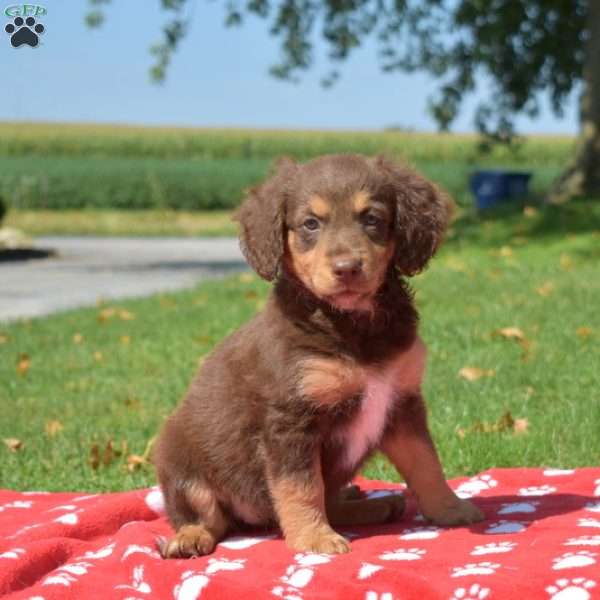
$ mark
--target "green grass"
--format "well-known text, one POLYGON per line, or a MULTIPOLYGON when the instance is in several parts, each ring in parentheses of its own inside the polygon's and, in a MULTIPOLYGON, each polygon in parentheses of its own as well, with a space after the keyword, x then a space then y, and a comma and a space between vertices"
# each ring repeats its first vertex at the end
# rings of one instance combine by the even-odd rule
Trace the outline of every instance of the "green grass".
MULTIPOLYGON (((422 317, 422 334, 429 347, 429 363, 424 389, 429 405, 432 430, 449 477, 471 474, 490 467, 548 465, 564 467, 599 464, 600 458, 600 313, 600 205, 581 202, 524 216, 521 211, 494 213, 483 219, 468 213, 454 224, 449 240, 427 272, 413 280, 422 317), (507 412, 528 422, 527 433, 473 431, 475 422, 494 424, 507 412), (527 347, 493 333, 502 327, 520 327, 528 342, 527 347), (459 370, 465 366, 491 370, 496 374, 469 382, 458 376, 459 370)), ((245 276, 204 284, 195 290, 118 303, 130 313, 106 312, 106 306, 0 327, 0 438, 18 438, 25 445, 14 453, 0 443, 0 486, 22 489, 116 490, 151 484, 155 478, 149 465, 130 473, 124 466, 128 454, 142 454, 165 416, 178 403, 201 358, 220 340, 252 315, 260 306, 269 286, 255 279, 245 276), (122 456, 107 455, 107 465, 90 466, 89 459, 94 443, 101 453, 111 439, 116 450, 127 444, 122 456), (52 436, 45 432, 47 422, 59 420, 65 428, 52 436)), ((367 475, 393 479, 393 472, 380 458, 368 465, 367 475)))

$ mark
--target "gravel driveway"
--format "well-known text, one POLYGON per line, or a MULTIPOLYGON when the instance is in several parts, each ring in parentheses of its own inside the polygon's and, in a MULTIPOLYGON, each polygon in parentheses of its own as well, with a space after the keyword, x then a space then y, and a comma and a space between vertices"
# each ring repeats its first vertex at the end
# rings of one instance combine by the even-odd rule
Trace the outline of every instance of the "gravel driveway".
POLYGON ((99 298, 112 299, 141 296, 193 286, 203 279, 220 277, 230 273, 247 269, 236 238, 111 238, 50 236, 36 238, 36 248, 52 250, 56 253, 50 258, 21 261, 0 260, 0 321, 14 320, 24 317, 35 317, 70 308, 94 305, 99 298))

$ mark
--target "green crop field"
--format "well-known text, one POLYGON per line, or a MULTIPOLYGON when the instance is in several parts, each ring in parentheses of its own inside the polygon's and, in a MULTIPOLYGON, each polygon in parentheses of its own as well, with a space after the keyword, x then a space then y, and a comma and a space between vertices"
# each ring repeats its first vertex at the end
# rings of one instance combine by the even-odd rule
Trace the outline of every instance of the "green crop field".
POLYGON ((474 135, 422 134, 394 131, 376 132, 207 129, 48 124, 0 123, 0 194, 12 209, 145 209, 206 210, 229 209, 239 204, 245 189, 263 179, 275 157, 286 155, 302 160, 332 152, 358 152, 370 155, 384 153, 408 162, 445 187, 461 205, 470 202, 467 186, 469 174, 478 167, 500 166, 533 170, 533 193, 541 193, 564 166, 573 149, 574 139, 566 137, 537 136, 522 140, 514 148, 496 147, 491 153, 481 154, 478 149, 479 139, 474 135))

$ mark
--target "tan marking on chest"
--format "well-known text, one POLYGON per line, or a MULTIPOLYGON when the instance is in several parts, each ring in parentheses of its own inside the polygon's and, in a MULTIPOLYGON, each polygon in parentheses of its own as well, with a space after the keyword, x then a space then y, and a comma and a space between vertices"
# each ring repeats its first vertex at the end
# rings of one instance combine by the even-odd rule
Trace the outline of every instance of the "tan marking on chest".
POLYGON ((364 388, 366 381, 366 370, 349 359, 315 358, 303 360, 300 366, 300 391, 302 395, 320 405, 333 405, 361 392, 364 388))

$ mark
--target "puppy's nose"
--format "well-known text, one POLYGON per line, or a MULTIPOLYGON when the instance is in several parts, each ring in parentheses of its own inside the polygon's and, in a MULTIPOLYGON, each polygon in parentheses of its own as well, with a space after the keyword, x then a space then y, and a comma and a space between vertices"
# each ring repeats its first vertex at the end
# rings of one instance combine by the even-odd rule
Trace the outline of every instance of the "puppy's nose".
POLYGON ((338 280, 348 283, 354 280, 361 274, 362 268, 362 260, 359 258, 341 258, 333 261, 333 265, 332 267, 333 273, 338 280))

